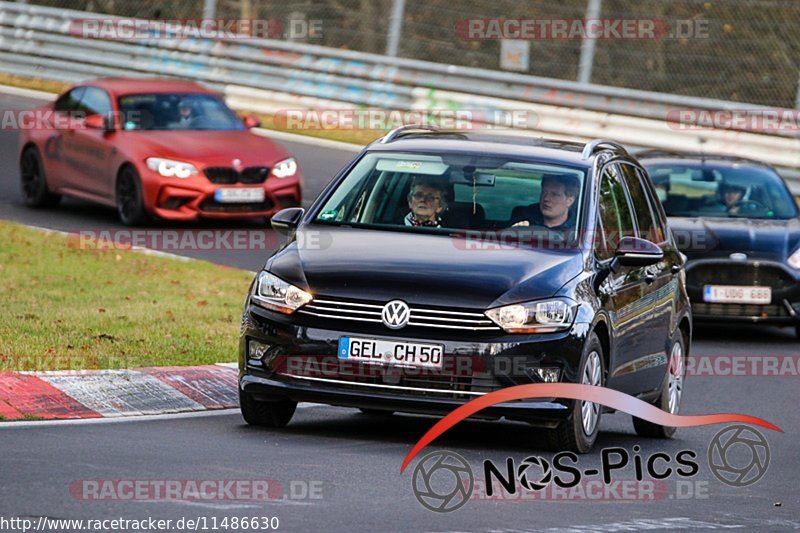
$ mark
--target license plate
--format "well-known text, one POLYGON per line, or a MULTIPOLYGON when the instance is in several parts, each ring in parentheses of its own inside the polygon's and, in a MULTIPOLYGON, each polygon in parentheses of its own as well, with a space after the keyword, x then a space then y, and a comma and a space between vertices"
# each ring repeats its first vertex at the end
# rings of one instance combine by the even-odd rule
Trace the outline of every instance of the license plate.
POLYGON ((214 197, 217 202, 224 203, 238 203, 263 202, 265 198, 265 192, 263 188, 220 188, 215 191, 214 197))
POLYGON ((339 341, 338 359, 386 365, 419 368, 442 369, 443 345, 411 343, 406 342, 346 337, 341 337, 339 341))
POLYGON ((714 303, 729 303, 758 304, 763 305, 771 303, 771 288, 760 286, 734 286, 712 285, 706 285, 704 288, 704 301, 714 303))

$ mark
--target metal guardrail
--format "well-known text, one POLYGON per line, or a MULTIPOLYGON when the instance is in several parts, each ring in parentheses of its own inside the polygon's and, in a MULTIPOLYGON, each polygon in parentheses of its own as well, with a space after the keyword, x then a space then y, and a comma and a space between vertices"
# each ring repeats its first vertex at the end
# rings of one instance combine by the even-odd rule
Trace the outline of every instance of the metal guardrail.
POLYGON ((192 78, 221 91, 244 106, 276 110, 284 106, 370 106, 402 110, 448 109, 525 109, 539 117, 533 131, 551 135, 583 138, 608 137, 638 147, 731 153, 761 159, 775 165, 800 191, 800 142, 795 135, 777 132, 773 135, 739 130, 677 131, 668 125, 668 114, 676 109, 719 110, 769 110, 753 105, 586 84, 511 73, 463 67, 281 41, 260 39, 228 40, 149 39, 132 41, 88 39, 72 33, 74 21, 93 18, 114 19, 105 15, 0 1, 0 72, 70 82, 105 76, 174 76, 192 78))

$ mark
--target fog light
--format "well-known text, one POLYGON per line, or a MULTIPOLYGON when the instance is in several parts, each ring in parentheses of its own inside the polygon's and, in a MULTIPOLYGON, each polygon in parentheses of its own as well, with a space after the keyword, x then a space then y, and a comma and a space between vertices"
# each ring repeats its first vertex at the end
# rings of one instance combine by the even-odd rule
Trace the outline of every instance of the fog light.
POLYGON ((265 355, 270 347, 270 345, 251 339, 248 343, 248 358, 261 360, 265 355))
POLYGON ((550 383, 554 383, 559 381, 560 372, 560 368, 550 367, 538 367, 536 368, 532 368, 528 370, 530 374, 541 382, 550 383))

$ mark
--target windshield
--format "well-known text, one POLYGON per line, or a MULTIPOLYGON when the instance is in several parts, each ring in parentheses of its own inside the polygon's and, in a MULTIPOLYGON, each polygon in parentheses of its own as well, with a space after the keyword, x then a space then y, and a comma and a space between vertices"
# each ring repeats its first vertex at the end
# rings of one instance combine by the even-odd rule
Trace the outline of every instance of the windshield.
POLYGON ((119 109, 123 118, 123 130, 245 130, 244 126, 234 112, 228 108, 222 100, 212 95, 201 93, 163 93, 161 94, 148 94, 128 95, 119 98, 119 109))
POLYGON ((667 164, 655 164, 646 166, 667 215, 689 217, 731 217, 787 219, 797 216, 795 201, 778 175, 768 169, 735 165, 730 167, 715 167, 707 165, 667 164))
POLYGON ((332 193, 319 212, 315 222, 328 224, 430 231, 445 230, 498 230, 514 226, 571 234, 577 229, 585 174, 583 170, 549 164, 510 159, 506 157, 462 154, 444 155, 429 155, 379 152, 366 154, 332 193))

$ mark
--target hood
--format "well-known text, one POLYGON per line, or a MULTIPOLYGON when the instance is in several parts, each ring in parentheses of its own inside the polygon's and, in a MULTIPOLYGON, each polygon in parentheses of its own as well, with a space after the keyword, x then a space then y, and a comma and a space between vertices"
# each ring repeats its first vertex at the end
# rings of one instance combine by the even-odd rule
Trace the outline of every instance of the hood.
POLYGON ((553 296, 564 284, 583 270, 583 257, 579 251, 546 251, 521 247, 501 250, 467 250, 463 240, 443 235, 427 235, 409 232, 365 230, 348 228, 319 229, 307 227, 298 232, 294 239, 268 262, 268 269, 278 276, 315 294, 329 297, 384 301, 400 298, 410 304, 481 309, 553 296))
POLYGON ((671 218, 669 222, 679 248, 690 258, 726 258, 732 253, 745 253, 750 257, 784 262, 800 243, 800 222, 796 219, 785 220, 730 218, 671 218))
POLYGON ((153 157, 162 157, 197 163, 201 166, 230 166, 234 158, 242 160, 242 166, 261 165, 268 165, 291 156, 285 149, 268 139, 254 134, 248 130, 238 131, 159 131, 148 130, 120 132, 121 135, 129 136, 136 141, 128 145, 135 147, 140 158, 153 157))

